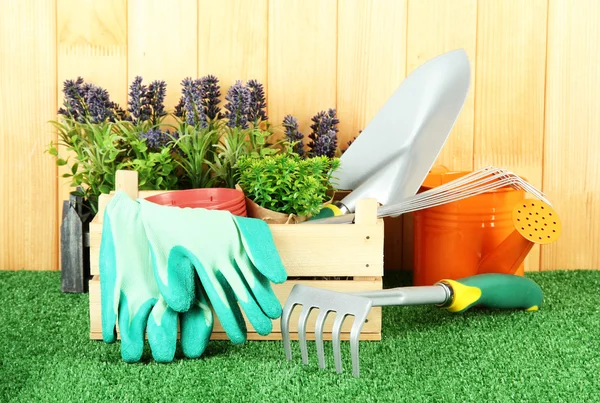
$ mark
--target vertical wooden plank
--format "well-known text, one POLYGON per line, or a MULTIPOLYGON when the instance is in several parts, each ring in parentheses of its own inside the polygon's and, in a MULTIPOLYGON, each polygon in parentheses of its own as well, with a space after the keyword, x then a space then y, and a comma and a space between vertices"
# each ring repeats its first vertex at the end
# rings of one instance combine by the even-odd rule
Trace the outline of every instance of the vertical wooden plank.
POLYGON ((254 78, 267 87, 267 0, 255 0, 251 1, 235 0, 199 0, 198 7, 198 76, 204 76, 211 73, 220 79, 222 97, 226 95, 228 88, 238 80, 246 81, 254 78))
POLYGON ((336 107, 336 34, 337 2, 333 0, 296 0, 276 1, 270 0, 269 4, 268 27, 268 93, 270 122, 280 125, 285 115, 291 114, 297 118, 301 131, 307 136, 310 132, 311 117, 320 111, 336 107))
MULTIPOLYGON (((465 50, 470 60, 471 68, 471 85, 462 110, 436 162, 447 167, 452 170, 473 170, 473 145, 475 98, 476 47, 477 25, 477 0, 457 0, 450 2, 443 0, 408 0, 407 35, 407 75, 421 65, 435 57, 447 52, 461 48, 465 50)), ((414 265, 414 220, 413 213, 404 215, 403 228, 403 239, 402 265, 403 269, 412 269, 414 265)))
POLYGON ((128 86, 137 75, 142 76, 146 85, 154 80, 164 80, 167 85, 167 92, 165 100, 165 106, 168 111, 172 111, 180 97, 181 88, 180 83, 186 77, 196 77, 198 57, 197 0, 174 0, 167 2, 159 0, 128 0, 128 86))
POLYGON ((338 15, 337 106, 339 121, 339 138, 341 147, 345 149, 347 141, 353 139, 366 126, 401 83, 405 76, 406 59, 406 1, 385 0, 381 1, 339 0, 338 15))
MULTIPOLYGON (((86 81, 102 86, 108 90, 112 100, 124 106, 127 100, 127 0, 89 0, 85 1, 71 0, 58 0, 57 8, 58 16, 58 78, 60 87, 64 80, 82 76, 86 81)), ((58 101, 62 102, 62 92, 58 101)))
MULTIPOLYGON (((353 139, 366 126, 396 89, 405 77, 406 63, 406 1, 382 0, 338 0, 337 99, 337 110, 340 121, 339 142, 340 148, 345 149, 348 141, 353 139)), ((399 269, 402 265, 402 217, 384 219, 385 231, 384 260, 385 268, 390 270, 399 269)))
POLYGON ((548 34, 548 53, 544 168, 543 179, 544 189, 560 216, 563 224, 563 233, 557 241, 542 248, 541 270, 571 269, 600 269, 600 253, 598 249, 600 237, 600 163, 598 158, 600 122, 600 105, 596 99, 600 90, 600 49, 598 45, 600 41, 600 4, 594 0, 577 1, 576 5, 566 0, 550 0, 548 34))
MULTIPOLYGON (((476 62, 474 168, 490 165, 506 168, 525 178, 536 187, 542 188, 542 169, 546 47, 547 0, 504 0, 500 1, 480 1, 478 5, 477 58, 476 62)), ((536 245, 525 261, 526 270, 539 270, 540 248, 536 245)))
MULTIPOLYGON (((109 91, 112 100, 118 103, 125 108, 127 100, 127 4, 126 0, 57 0, 57 29, 58 57, 58 104, 62 106, 63 98, 62 88, 64 80, 75 79, 80 75, 87 82, 101 86, 109 91)), ((68 181, 59 177, 58 200, 61 206, 63 200, 68 200, 71 189, 68 181)), ((61 168, 59 174, 64 173, 61 168)))
POLYGON ((0 158, 0 270, 56 270, 58 261, 57 248, 58 209, 56 200, 57 170, 53 159, 44 152, 51 141, 56 141, 56 136, 48 122, 54 117, 57 109, 56 96, 56 22, 55 1, 22 0, 18 1, 1 1, 0 6, 0 136, 2 144, 0 158))
POLYGON ((471 66, 471 86, 462 110, 449 137, 436 162, 446 166, 452 170, 471 170, 473 166, 474 97, 475 89, 477 17, 477 0, 456 0, 449 2, 445 0, 408 0, 407 66, 407 75, 429 60, 444 53, 461 48, 465 50, 469 58, 471 66))

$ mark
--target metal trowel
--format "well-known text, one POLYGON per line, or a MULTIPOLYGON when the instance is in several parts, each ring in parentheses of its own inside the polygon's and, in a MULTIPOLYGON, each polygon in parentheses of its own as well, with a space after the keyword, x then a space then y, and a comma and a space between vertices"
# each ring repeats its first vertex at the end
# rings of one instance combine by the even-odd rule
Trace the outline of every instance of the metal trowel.
POLYGON ((352 213, 359 199, 374 198, 382 205, 400 202, 407 197, 415 195, 442 149, 457 119, 466 99, 470 84, 470 66, 466 51, 459 49, 438 56, 421 65, 406 78, 342 156, 340 166, 333 174, 338 189, 352 191, 343 199, 327 206, 311 219, 316 219, 352 213))

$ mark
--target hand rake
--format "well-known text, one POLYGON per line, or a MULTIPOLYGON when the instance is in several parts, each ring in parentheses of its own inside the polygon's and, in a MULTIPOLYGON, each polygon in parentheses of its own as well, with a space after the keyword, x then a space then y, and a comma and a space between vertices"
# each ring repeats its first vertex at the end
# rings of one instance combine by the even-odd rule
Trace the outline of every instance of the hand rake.
POLYGON ((281 329, 285 354, 288 360, 292 360, 289 326, 291 313, 298 304, 302 307, 298 323, 298 336, 303 364, 308 364, 308 356, 306 338, 306 325, 310 312, 314 309, 319 309, 315 327, 315 337, 319 368, 325 369, 325 359, 323 339, 323 326, 329 313, 335 313, 332 335, 333 352, 337 374, 342 372, 341 347, 341 331, 344 320, 349 316, 354 317, 350 335, 351 358, 354 377, 359 377, 359 342, 360 332, 372 306, 401 306, 434 304, 451 312, 463 312, 473 306, 485 306, 491 308, 538 310, 543 300, 542 290, 537 284, 528 278, 507 274, 482 274, 459 280, 442 280, 432 286, 405 287, 349 294, 301 285, 295 285, 288 298, 281 317, 281 329))

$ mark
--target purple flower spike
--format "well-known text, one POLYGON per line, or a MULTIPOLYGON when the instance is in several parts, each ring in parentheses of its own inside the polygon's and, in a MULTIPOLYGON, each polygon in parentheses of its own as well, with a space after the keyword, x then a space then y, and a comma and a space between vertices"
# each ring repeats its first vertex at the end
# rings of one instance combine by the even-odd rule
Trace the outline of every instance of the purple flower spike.
POLYGON ((150 83, 147 90, 146 97, 146 104, 151 108, 152 120, 154 124, 158 123, 159 119, 167 114, 165 110, 164 104, 164 100, 166 95, 166 85, 165 81, 161 80, 157 80, 150 83))
POLYGON ((330 108, 327 112, 323 111, 316 114, 312 119, 313 123, 311 126, 312 131, 309 137, 312 141, 308 145, 311 150, 310 153, 313 156, 326 156, 334 158, 337 147, 337 136, 339 120, 336 115, 336 110, 330 108))
POLYGON ((122 111, 118 105, 110 100, 108 91, 98 86, 91 84, 84 84, 83 78, 79 77, 75 81, 71 80, 65 80, 63 88, 63 92, 65 96, 63 107, 58 110, 59 114, 70 117, 79 122, 84 122, 88 120, 92 123, 97 123, 109 120, 113 121, 122 111))
POLYGON ((164 100, 166 93, 166 82, 157 80, 146 86, 142 84, 142 77, 136 76, 130 87, 129 98, 129 105, 128 110, 130 114, 130 120, 135 123, 139 123, 150 120, 153 124, 157 124, 162 116, 166 115, 164 108, 164 100))
POLYGON ((202 89, 202 83, 200 79, 193 80, 189 77, 182 80, 181 84, 183 88, 181 97, 179 103, 175 108, 175 115, 185 120, 188 125, 204 128, 208 127, 207 118, 202 103, 204 96, 202 89))
POLYGON ((229 127, 238 127, 243 129, 248 128, 248 117, 250 109, 251 93, 249 89, 243 86, 239 79, 233 86, 231 86, 226 96, 228 103, 225 107, 228 111, 226 115, 229 127))
POLYGON ((112 110, 113 104, 111 101, 107 90, 92 84, 85 84, 83 88, 85 95, 84 99, 87 106, 89 117, 92 123, 97 123, 105 121, 114 117, 114 114, 112 110))
POLYGON ((156 127, 145 132, 139 134, 140 139, 144 139, 149 149, 154 150, 152 151, 159 150, 165 147, 171 139, 170 139, 168 131, 162 131, 156 127))
POLYGON ((219 82, 218 78, 212 75, 208 75, 201 79, 201 86, 204 96, 202 101, 202 105, 204 109, 204 112, 209 119, 214 119, 220 117, 221 108, 217 105, 221 102, 220 98, 221 94, 220 89, 219 82))
POLYGON ((84 104, 83 105, 84 100, 83 83, 84 81, 82 77, 78 77, 77 80, 66 80, 63 85, 64 101, 64 108, 60 108, 58 112, 60 114, 73 117, 76 121, 81 121, 86 114, 84 104))
POLYGON ((252 79, 247 82, 247 87, 250 91, 251 96, 249 116, 248 117, 250 121, 257 124, 259 120, 266 121, 268 118, 266 114, 266 100, 263 85, 256 80, 252 79))
POLYGON ((303 157, 305 153, 303 140, 305 136, 299 130, 299 126, 296 118, 291 115, 286 115, 283 120, 284 131, 287 141, 291 143, 297 142, 293 147, 293 151, 297 153, 299 156, 303 157))
POLYGON ((128 112, 130 113, 130 120, 136 123, 148 120, 150 117, 150 112, 146 104, 146 97, 147 87, 141 83, 143 80, 141 76, 136 76, 130 87, 128 112))

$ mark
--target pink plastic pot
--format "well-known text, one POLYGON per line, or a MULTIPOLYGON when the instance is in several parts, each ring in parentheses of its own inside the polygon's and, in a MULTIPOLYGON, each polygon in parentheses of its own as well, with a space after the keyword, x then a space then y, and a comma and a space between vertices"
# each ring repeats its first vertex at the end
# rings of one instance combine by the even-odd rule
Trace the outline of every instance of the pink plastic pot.
POLYGON ((145 198, 147 200, 156 204, 183 207, 217 209, 222 210, 244 206, 245 209, 245 198, 244 193, 235 189, 223 188, 204 188, 200 189, 193 189, 167 192, 145 198))

